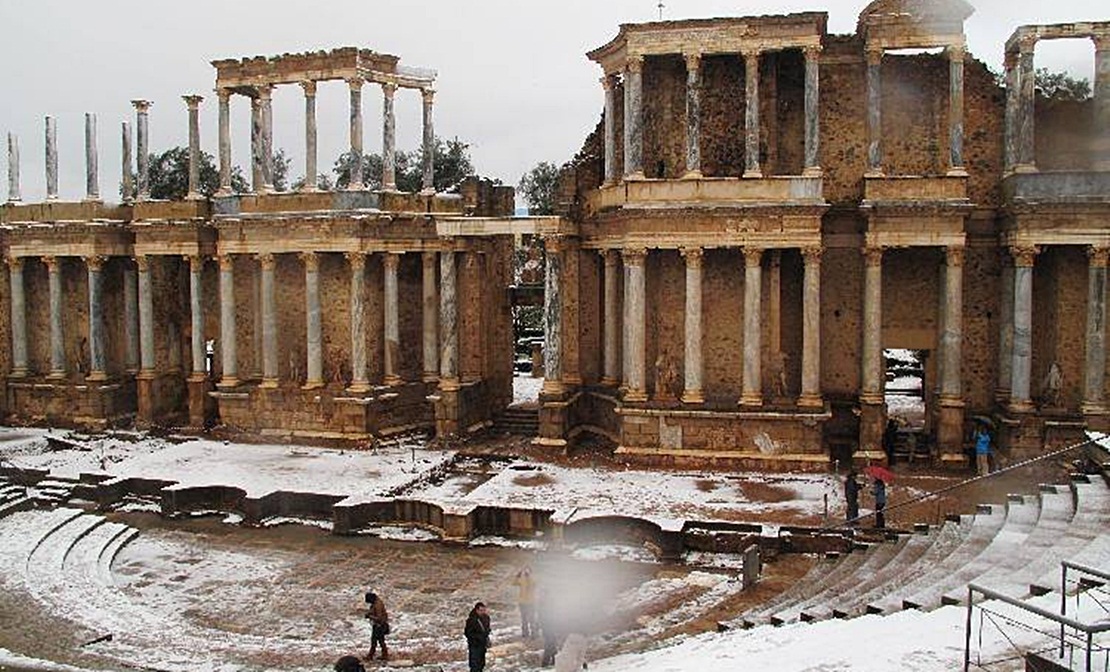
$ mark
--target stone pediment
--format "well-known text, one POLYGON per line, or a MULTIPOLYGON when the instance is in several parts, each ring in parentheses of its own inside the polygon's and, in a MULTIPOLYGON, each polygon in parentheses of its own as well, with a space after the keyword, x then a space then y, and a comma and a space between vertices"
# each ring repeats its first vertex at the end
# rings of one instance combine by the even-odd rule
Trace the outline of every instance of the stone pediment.
POLYGON ((963 22, 974 12, 974 8, 964 0, 874 0, 860 14, 856 30, 869 44, 876 43, 886 48, 942 46, 963 35, 963 22))

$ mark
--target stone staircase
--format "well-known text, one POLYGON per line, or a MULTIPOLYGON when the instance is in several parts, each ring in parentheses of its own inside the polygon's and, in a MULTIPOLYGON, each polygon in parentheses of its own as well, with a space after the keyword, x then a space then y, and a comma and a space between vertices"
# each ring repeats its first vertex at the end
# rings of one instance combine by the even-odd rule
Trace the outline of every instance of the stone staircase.
POLYGON ((27 488, 4 479, 0 479, 0 518, 16 512, 26 510, 34 506, 34 502, 28 495, 27 488))
POLYGON ((537 436, 539 427, 538 409, 516 406, 507 408, 495 418, 492 430, 494 433, 524 436, 537 436))
POLYGON ((77 496, 78 491, 82 489, 83 484, 76 478, 57 475, 51 475, 34 484, 32 498, 37 506, 49 508, 65 505, 77 496))

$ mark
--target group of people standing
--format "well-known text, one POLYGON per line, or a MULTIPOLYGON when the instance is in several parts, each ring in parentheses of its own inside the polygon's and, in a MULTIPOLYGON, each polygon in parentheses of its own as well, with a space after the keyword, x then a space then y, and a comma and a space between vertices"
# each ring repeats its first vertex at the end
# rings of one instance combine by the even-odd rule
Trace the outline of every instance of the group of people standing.
MULTIPOLYGON (((860 517, 859 510, 859 498, 862 487, 859 481, 857 472, 852 468, 847 476, 845 481, 846 521, 848 525, 855 526, 860 517)), ((881 478, 876 476, 872 485, 872 491, 875 507, 875 528, 885 528, 885 511, 887 500, 886 484, 881 478)))

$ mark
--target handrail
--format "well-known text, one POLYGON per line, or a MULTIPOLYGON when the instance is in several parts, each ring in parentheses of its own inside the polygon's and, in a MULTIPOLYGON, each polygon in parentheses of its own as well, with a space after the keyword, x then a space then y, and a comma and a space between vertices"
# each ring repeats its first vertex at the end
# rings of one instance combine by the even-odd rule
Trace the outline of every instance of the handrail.
MULTIPOLYGON (((1110 581, 1110 573, 1105 572, 1091 567, 1070 561, 1065 560, 1061 562, 1061 615, 1066 615, 1067 603, 1067 578, 1069 569, 1073 569, 1081 573, 1087 574, 1110 581)), ((1065 624, 1060 624, 1060 654, 1062 657, 1064 648, 1065 624)))

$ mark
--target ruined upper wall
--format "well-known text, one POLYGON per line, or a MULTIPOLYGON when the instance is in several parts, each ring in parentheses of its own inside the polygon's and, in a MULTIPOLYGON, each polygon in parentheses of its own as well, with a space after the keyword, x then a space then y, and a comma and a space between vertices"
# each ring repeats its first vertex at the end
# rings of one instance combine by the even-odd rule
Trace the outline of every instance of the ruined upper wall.
POLYGON ((344 80, 362 80, 394 83, 415 88, 429 87, 434 81, 436 73, 431 70, 401 66, 399 57, 362 48, 344 47, 330 50, 272 56, 261 56, 217 60, 210 62, 217 70, 217 89, 247 90, 264 85, 291 84, 309 81, 344 80))

